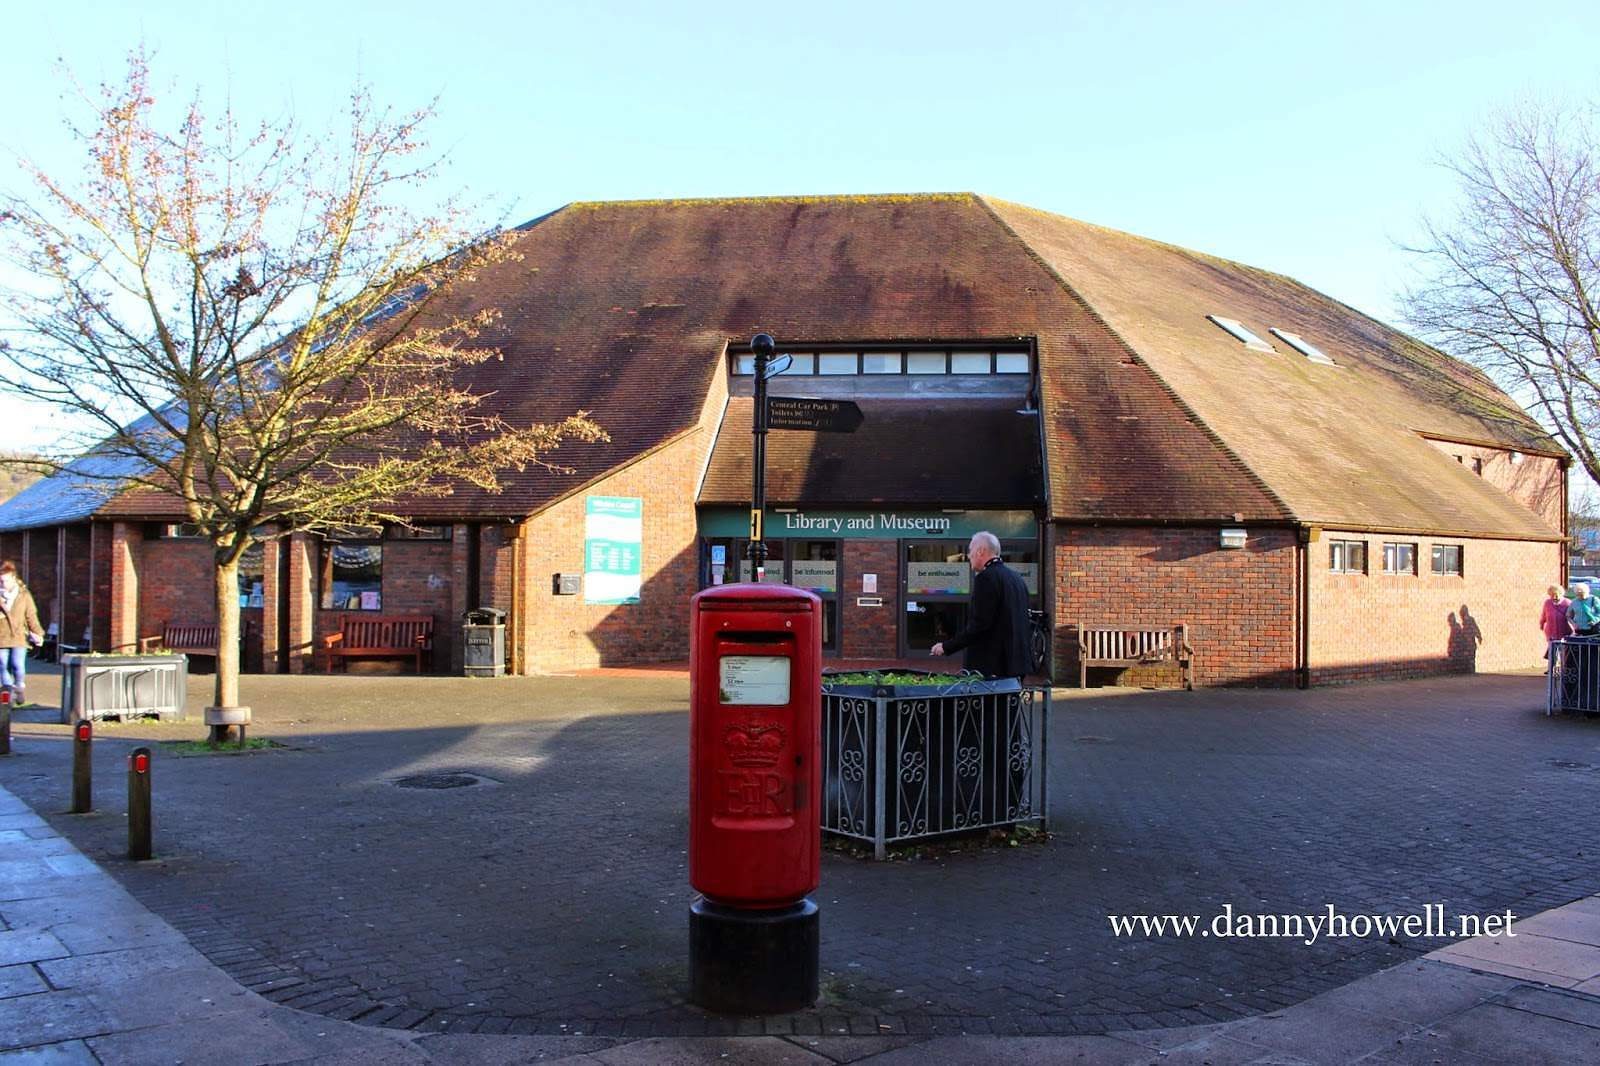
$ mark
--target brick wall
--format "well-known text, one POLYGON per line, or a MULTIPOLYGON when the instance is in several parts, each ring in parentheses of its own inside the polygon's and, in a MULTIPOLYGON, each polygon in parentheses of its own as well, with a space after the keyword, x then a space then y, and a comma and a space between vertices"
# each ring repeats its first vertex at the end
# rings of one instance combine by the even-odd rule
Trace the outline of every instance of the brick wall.
POLYGON ((1054 530, 1055 638, 1053 645, 1059 676, 1066 677, 1066 639, 1062 627, 1069 623, 1150 627, 1187 623, 1196 658, 1196 684, 1293 685, 1295 634, 1295 533, 1285 529, 1251 529, 1245 549, 1220 549, 1218 529, 1096 528, 1057 525, 1054 530))
POLYGON ((839 588, 841 627, 841 658, 894 658, 898 650, 898 622, 902 608, 898 585, 899 545, 897 541, 844 540, 842 578, 839 588), (877 574, 877 595, 884 602, 882 607, 859 607, 856 602, 861 593, 861 574, 877 574))
POLYGON ((693 496, 707 446, 707 435, 696 432, 546 510, 526 523, 524 558, 527 603, 522 624, 528 673, 543 673, 614 664, 670 661, 687 659, 688 600, 698 589, 698 540, 693 496), (641 599, 636 605, 587 605, 584 594, 557 597, 552 590, 552 574, 584 572, 585 498, 591 494, 642 498, 641 599))
POLYGON ((21 570, 23 565, 24 547, 24 531, 8 531, 0 534, 0 561, 12 561, 21 570))
MULTIPOLYGON (((726 378, 715 374, 694 431, 531 518, 525 525, 521 563, 525 602, 515 606, 507 642, 522 645, 522 672, 544 673, 622 663, 644 663, 682 660, 688 657, 688 605, 699 586, 698 531, 694 502, 726 400, 726 378), (637 605, 586 605, 583 594, 559 597, 552 592, 552 574, 584 572, 585 497, 591 494, 642 498, 641 599, 637 605)), ((490 546, 484 543, 484 566, 489 567, 490 546)))
POLYGON ((1350 533, 1326 529, 1310 547, 1310 662, 1313 684, 1426 675, 1534 668, 1543 664, 1544 640, 1536 625, 1547 585, 1559 582, 1561 550, 1558 544, 1350 533), (1329 571, 1329 540, 1364 540, 1368 545, 1368 574, 1337 574, 1329 571), (1417 575, 1384 575, 1382 544, 1387 541, 1417 544, 1417 575), (1438 576, 1431 574, 1431 547, 1437 543, 1463 546, 1463 576, 1438 576))
POLYGON ((144 541, 138 564, 139 574, 138 637, 159 635, 167 622, 188 622, 207 623, 216 621, 214 582, 214 556, 211 544, 205 538, 151 538, 144 541))
POLYGON ((1517 453, 1508 450, 1429 439, 1430 444, 1453 458, 1459 457, 1462 464, 1469 471, 1474 470, 1474 459, 1481 463, 1481 477, 1545 519, 1555 531, 1565 531, 1564 499, 1562 490, 1564 475, 1560 461, 1553 458, 1517 453))
POLYGON ((144 540, 141 527, 135 523, 116 522, 111 525, 108 557, 109 589, 108 650, 114 653, 136 652, 140 629, 141 559, 144 540))
POLYGON ((22 576, 34 598, 41 625, 47 628, 53 622, 59 622, 59 614, 56 602, 58 587, 57 571, 59 539, 59 527, 28 530, 26 548, 27 572, 22 576))
POLYGON ((63 580, 64 599, 61 610, 61 635, 64 643, 78 645, 84 643, 85 632, 90 628, 93 609, 93 599, 91 555, 91 528, 86 523, 65 527, 64 571, 63 580))
POLYGON ((91 526, 91 539, 90 550, 92 595, 90 599, 92 615, 91 622, 93 650, 103 652, 111 649, 111 634, 113 530, 113 524, 108 522, 93 522, 91 526))

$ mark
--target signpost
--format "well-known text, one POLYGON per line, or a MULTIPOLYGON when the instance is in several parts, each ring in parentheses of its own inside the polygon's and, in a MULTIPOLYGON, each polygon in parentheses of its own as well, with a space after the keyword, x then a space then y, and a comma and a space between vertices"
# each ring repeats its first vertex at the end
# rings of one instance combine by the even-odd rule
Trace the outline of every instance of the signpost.
POLYGON ((792 365, 791 355, 776 355, 776 342, 771 335, 762 332, 752 339, 754 390, 753 425, 753 489, 750 519, 748 556, 753 564, 757 583, 764 582, 767 551, 764 538, 766 436, 769 428, 824 432, 853 432, 864 420, 859 408, 853 401, 787 397, 768 397, 767 379, 782 373, 792 365))
POLYGON ((767 401, 767 428, 827 432, 853 432, 863 423, 863 415, 858 405, 852 401, 814 398, 768 396, 767 401))

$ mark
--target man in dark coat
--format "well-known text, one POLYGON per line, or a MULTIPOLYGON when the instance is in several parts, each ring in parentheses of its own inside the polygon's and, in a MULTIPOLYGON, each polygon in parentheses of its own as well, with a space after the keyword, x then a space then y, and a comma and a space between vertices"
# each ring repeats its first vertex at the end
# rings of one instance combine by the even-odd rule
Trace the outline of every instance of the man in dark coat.
POLYGON ((968 622, 962 632, 945 642, 933 644, 931 655, 941 656, 965 649, 965 667, 989 677, 1024 677, 1029 667, 1028 593, 1024 579, 1000 560, 1000 542, 991 532, 979 532, 972 537, 969 546, 969 562, 974 572, 968 622))

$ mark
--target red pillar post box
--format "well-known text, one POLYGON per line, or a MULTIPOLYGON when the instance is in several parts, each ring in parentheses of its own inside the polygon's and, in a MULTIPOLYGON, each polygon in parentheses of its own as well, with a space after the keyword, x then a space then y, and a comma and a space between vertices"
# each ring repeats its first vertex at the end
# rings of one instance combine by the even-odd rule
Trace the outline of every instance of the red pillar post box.
POLYGON ((690 907, 691 999, 710 1009, 744 1013, 773 1013, 811 1006, 818 994, 819 914, 814 902, 805 897, 818 886, 820 859, 820 729, 821 601, 814 593, 781 585, 741 584, 708 589, 693 597, 691 615, 690 806, 689 870, 691 886, 703 896, 690 907))

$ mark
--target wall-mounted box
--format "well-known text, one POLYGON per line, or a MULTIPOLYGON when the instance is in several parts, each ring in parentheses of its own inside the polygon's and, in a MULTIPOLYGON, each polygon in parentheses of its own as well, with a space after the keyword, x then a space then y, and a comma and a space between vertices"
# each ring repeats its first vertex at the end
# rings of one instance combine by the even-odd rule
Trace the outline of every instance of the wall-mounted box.
POLYGON ((558 573, 553 575, 552 586, 554 594, 559 596, 572 595, 578 595, 581 590, 581 574, 558 573))

